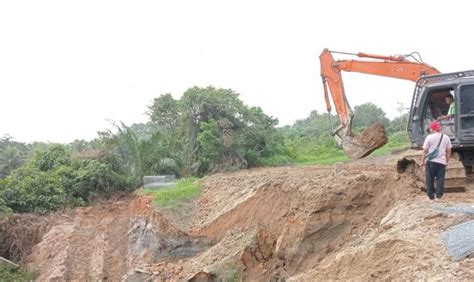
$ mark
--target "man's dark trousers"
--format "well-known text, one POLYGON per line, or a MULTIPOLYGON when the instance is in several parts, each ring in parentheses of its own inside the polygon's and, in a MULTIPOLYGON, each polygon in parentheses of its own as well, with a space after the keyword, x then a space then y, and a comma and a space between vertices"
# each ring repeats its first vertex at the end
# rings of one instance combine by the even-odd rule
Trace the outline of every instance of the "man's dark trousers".
POLYGON ((445 179, 446 165, 440 163, 428 161, 427 160, 425 170, 426 180, 427 194, 430 199, 434 199, 435 193, 434 182, 436 178, 436 198, 441 198, 444 193, 444 185, 445 179))

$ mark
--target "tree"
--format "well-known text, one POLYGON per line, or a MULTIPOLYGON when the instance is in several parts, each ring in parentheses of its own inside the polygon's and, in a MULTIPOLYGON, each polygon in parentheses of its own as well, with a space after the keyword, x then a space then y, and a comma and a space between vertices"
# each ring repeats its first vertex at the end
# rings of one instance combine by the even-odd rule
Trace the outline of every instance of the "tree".
POLYGON ((276 119, 266 116, 260 108, 250 108, 244 105, 239 98, 237 93, 230 89, 223 89, 211 87, 202 88, 194 87, 187 90, 179 100, 174 100, 169 93, 155 99, 153 105, 149 105, 151 121, 159 128, 163 128, 168 140, 165 144, 180 159, 182 175, 201 175, 210 170, 214 171, 230 169, 231 167, 240 168, 259 163, 261 159, 271 154, 274 150, 270 148, 279 142, 272 140, 281 136, 274 127, 277 123, 276 119), (164 110, 169 106, 172 110, 164 110))
POLYGON ((152 105, 148 106, 149 111, 148 114, 152 122, 159 125, 162 129, 169 130, 175 128, 177 123, 178 123, 178 119, 180 115, 180 108, 177 100, 176 100, 169 94, 164 94, 155 99, 152 105))
POLYGON ((197 139, 200 145, 200 151, 198 155, 198 160, 200 164, 200 172, 204 173, 215 168, 214 165, 218 164, 223 153, 224 148, 223 143, 221 136, 221 132, 219 126, 216 121, 212 120, 211 122, 202 122, 200 127, 200 131, 198 134, 197 139))
POLYGON ((115 171, 119 171, 123 174, 132 178, 136 186, 143 185, 143 176, 147 175, 164 174, 174 174, 180 177, 181 163, 180 159, 176 156, 176 152, 169 142, 174 139, 170 137, 171 133, 166 134, 152 123, 140 124, 135 124, 128 126, 122 123, 113 123, 117 133, 110 131, 100 132, 100 136, 99 140, 95 141, 97 147, 104 153, 103 160, 112 165, 115 171))
POLYGON ((8 145, 1 149, 0 150, 0 178, 10 173, 15 169, 21 166, 23 163, 25 159, 25 155, 16 147, 12 145, 8 145))
POLYGON ((312 111, 308 117, 304 119, 298 120, 290 127, 283 129, 284 133, 287 138, 303 137, 312 138, 316 138, 322 135, 329 135, 333 129, 337 127, 339 123, 337 116, 331 115, 331 116, 327 113, 320 114, 316 111, 312 111), (332 127, 330 126, 332 122, 332 127))
POLYGON ((19 167, 26 161, 32 150, 30 146, 26 144, 19 142, 15 141, 10 135, 6 135, 0 139, 0 178, 2 178, 9 174, 15 169, 19 167))
POLYGON ((401 131, 405 132, 407 128, 409 116, 410 107, 405 107, 403 103, 399 102, 398 103, 398 107, 397 109, 399 113, 399 115, 393 119, 390 123, 388 128, 387 131, 391 133, 395 132, 399 132, 401 131))
POLYGON ((237 130, 240 126, 242 113, 244 108, 243 103, 238 99, 238 94, 229 89, 216 89, 212 87, 203 88, 193 87, 186 91, 180 101, 181 111, 181 122, 180 127, 182 130, 182 138, 186 141, 184 145, 184 153, 183 157, 185 168, 190 169, 184 174, 196 174, 199 169, 198 155, 199 153, 199 144, 197 139, 201 126, 201 122, 210 122, 213 120, 218 124, 222 139, 226 135, 228 141, 233 140, 229 136, 233 136, 233 131, 237 130))
POLYGON ((354 115, 353 124, 354 128, 364 128, 368 127, 374 123, 381 122, 387 128, 389 123, 389 119, 386 116, 385 112, 380 108, 374 104, 369 102, 370 103, 365 103, 354 107, 354 115))
POLYGON ((399 132, 401 131, 405 132, 407 128, 408 121, 409 115, 410 114, 406 113, 396 117, 391 121, 390 121, 387 131, 391 133, 395 132, 399 132))
POLYGON ((72 142, 68 144, 68 147, 72 149, 72 151, 80 153, 81 152, 91 148, 91 144, 85 140, 83 139, 77 139, 72 142))
POLYGON ((249 167, 260 165, 265 158, 268 158, 275 154, 281 153, 283 144, 283 137, 277 129, 275 128, 278 123, 277 119, 266 115, 260 107, 252 107, 245 110, 243 117, 245 124, 242 128, 241 132, 237 138, 240 142, 237 143, 237 150, 242 151, 246 162, 249 167))

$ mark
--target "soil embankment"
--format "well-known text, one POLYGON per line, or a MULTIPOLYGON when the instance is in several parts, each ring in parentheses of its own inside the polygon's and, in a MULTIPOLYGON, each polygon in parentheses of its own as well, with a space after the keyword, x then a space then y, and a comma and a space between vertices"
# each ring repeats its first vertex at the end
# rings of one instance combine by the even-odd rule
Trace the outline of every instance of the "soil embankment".
MULTIPOLYGON (((229 280, 241 278, 248 281, 283 280, 303 281, 330 279, 382 280, 387 279, 443 279, 456 280, 473 278, 474 259, 470 258, 454 263, 447 255, 438 237, 439 233, 453 225, 466 220, 467 216, 456 214, 442 214, 433 209, 433 205, 417 189, 416 181, 410 177, 397 174, 393 165, 359 163, 324 166, 265 168, 209 176, 203 180, 203 192, 196 204, 197 212, 188 215, 184 224, 175 225, 171 222, 183 222, 181 214, 179 220, 154 209, 149 198, 135 198, 76 210, 48 230, 27 259, 29 267, 38 269, 40 280, 136 280, 173 281, 222 278, 229 280)), ((474 202, 472 192, 459 195, 446 195, 447 201, 474 202)))

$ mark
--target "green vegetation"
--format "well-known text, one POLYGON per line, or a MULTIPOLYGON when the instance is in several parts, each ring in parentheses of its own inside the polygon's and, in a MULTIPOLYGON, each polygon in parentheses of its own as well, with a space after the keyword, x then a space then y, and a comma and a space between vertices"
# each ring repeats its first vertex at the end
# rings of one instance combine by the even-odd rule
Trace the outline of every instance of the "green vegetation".
POLYGON ((387 144, 381 148, 380 148, 372 153, 372 156, 377 156, 389 154, 395 151, 402 150, 406 149, 410 147, 410 141, 406 132, 398 131, 400 132, 395 132, 389 135, 388 138, 389 139, 387 144))
POLYGON ((368 127, 374 123, 379 122, 381 123, 388 129, 390 121, 386 116, 385 112, 383 110, 372 103, 363 103, 365 104, 358 105, 354 107, 354 113, 353 126, 355 130, 368 127))
POLYGON ((211 87, 204 88, 194 87, 187 90, 179 100, 175 100, 170 94, 163 95, 155 99, 153 103, 149 108, 151 123, 163 133, 164 142, 173 153, 174 157, 179 160, 179 169, 178 174, 182 176, 202 176, 209 172, 239 169, 261 165, 269 158, 283 149, 283 139, 275 127, 278 123, 278 120, 268 116, 258 107, 249 107, 243 104, 238 97, 237 93, 229 89, 218 89, 211 87))
POLYGON ((6 211, 11 210, 18 212, 34 212, 43 213, 61 208, 84 205, 91 194, 103 194, 115 191, 127 191, 130 186, 130 180, 126 177, 115 172, 110 164, 97 160, 74 160, 64 145, 51 145, 45 150, 36 150, 30 160, 3 179, 0 179, 0 205, 0 210, 6 211))
MULTIPOLYGON (((322 142, 315 142, 307 141, 303 144, 289 144, 293 150, 294 154, 295 164, 299 165, 328 164, 333 164, 337 162, 345 162, 350 160, 344 153, 342 149, 335 146, 336 145, 325 147, 322 142)), ((371 154, 371 156, 380 156, 390 154, 395 151, 406 149, 410 146, 409 140, 407 134, 404 132, 395 132, 388 135, 388 143, 383 147, 378 149, 371 154)))
POLYGON ((175 186, 163 189, 154 190, 150 189, 145 189, 143 193, 146 195, 150 195, 153 196, 155 205, 161 207, 175 208, 180 206, 180 204, 184 201, 196 198, 200 196, 201 190, 201 185, 197 179, 192 177, 193 178, 186 178, 179 180, 175 186))
POLYGON ((329 164, 335 162, 349 160, 344 154, 341 148, 339 148, 333 139, 328 134, 313 138, 301 137, 292 139, 287 141, 287 147, 290 155, 294 159, 296 164, 302 165, 311 164, 329 164))
MULTIPOLYGON (((296 121, 294 125, 290 127, 284 127, 280 129, 280 133, 284 136, 285 152, 286 156, 289 156, 293 164, 301 165, 326 164, 349 161, 349 159, 335 141, 330 135, 331 129, 331 124, 330 119, 337 122, 337 117, 323 114, 313 111, 308 118, 296 121)), ((403 149, 409 147, 409 140, 405 129, 408 115, 404 114, 396 118, 391 122, 385 117, 385 113, 381 109, 370 103, 354 107, 355 117, 360 116, 359 118, 354 119, 354 132, 362 132, 365 128, 378 121, 385 124, 388 134, 388 143, 383 147, 373 152, 371 156, 379 156, 389 154, 393 151, 403 149)), ((332 127, 337 127, 338 123, 334 123, 332 127)), ((285 159, 281 156, 280 159, 285 159)))
POLYGON ((211 273, 214 273, 216 276, 218 281, 231 282, 235 282, 240 281, 242 280, 241 273, 237 264, 235 261, 227 260, 215 266, 211 269, 211 273))
POLYGON ((34 145, 28 145, 18 142, 14 141, 12 137, 7 135, 0 139, 0 178, 4 177, 25 163, 26 160, 31 153, 33 148, 37 145, 33 144, 34 145))
MULTIPOLYGON (((176 206, 181 200, 199 196, 199 189, 193 177, 200 177, 210 173, 262 166, 324 164, 349 161, 330 134, 331 130, 339 125, 336 116, 314 111, 306 118, 295 122, 292 126, 277 128, 278 120, 265 114, 261 108, 246 106, 234 90, 209 87, 193 87, 184 92, 179 100, 168 94, 158 96, 148 107, 149 122, 142 124, 128 126, 119 122, 113 124, 113 130, 99 132, 98 137, 92 141, 78 140, 66 145, 41 143, 25 144, 14 140, 9 135, 0 139, 0 213, 11 212, 32 212, 43 213, 64 208, 86 205, 93 199, 121 192, 130 192, 143 185, 143 175, 172 174, 179 178, 184 177, 175 188, 148 193, 156 193, 157 204, 161 206, 176 206)), ((366 103, 355 107, 354 131, 359 132, 376 121, 384 123, 389 134, 389 144, 374 152, 374 156, 382 155, 409 146, 405 130, 407 115, 403 114, 391 121, 386 117, 384 112, 374 104, 366 103)))
POLYGON ((24 269, 15 267, 11 267, 4 265, 0 263, 0 281, 6 281, 4 282, 15 281, 34 281, 36 277, 36 273, 28 271, 24 269))

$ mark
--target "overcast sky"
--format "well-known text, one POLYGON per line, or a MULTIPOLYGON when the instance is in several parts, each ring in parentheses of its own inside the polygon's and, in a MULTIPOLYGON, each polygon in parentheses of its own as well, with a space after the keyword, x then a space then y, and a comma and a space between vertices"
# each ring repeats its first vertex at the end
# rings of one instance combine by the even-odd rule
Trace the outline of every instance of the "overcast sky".
MULTIPOLYGON (((305 118, 312 110, 325 111, 318 56, 324 47, 333 50, 382 54, 402 54, 419 50, 425 61, 443 72, 474 69, 472 38, 472 5, 467 1, 443 1, 441 5, 431 1, 185 1, 62 1, 0 1, 0 135, 9 134, 19 141, 34 141, 69 142, 75 139, 91 139, 97 137, 97 131, 111 128, 109 120, 123 121, 127 124, 146 122, 148 117, 144 114, 154 98, 164 93, 170 93, 178 99, 189 86, 211 86, 234 89, 248 106, 261 106, 266 113, 279 119, 281 125, 292 124, 295 120, 305 118)), ((409 105, 414 87, 412 82, 344 72, 346 94, 352 107, 368 101, 378 105, 392 118, 397 115, 397 101, 409 105)))

